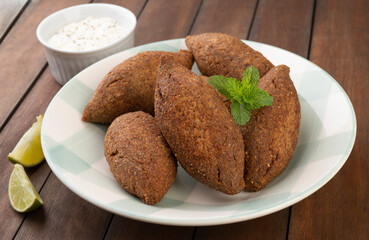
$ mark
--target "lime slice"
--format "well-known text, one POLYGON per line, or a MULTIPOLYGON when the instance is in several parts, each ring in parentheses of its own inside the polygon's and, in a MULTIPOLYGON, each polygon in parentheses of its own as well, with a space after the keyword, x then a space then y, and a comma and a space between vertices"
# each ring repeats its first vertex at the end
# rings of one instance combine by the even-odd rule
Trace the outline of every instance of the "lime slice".
POLYGON ((15 164, 9 180, 8 191, 11 206, 18 212, 28 212, 36 209, 41 206, 43 202, 38 193, 29 179, 22 165, 19 164, 15 164))
POLYGON ((11 153, 7 157, 10 162, 14 163, 18 163, 26 167, 31 167, 39 164, 44 160, 44 156, 41 145, 41 140, 40 136, 41 126, 43 117, 44 116, 40 115, 36 118, 37 122, 33 123, 32 127, 24 134, 11 153))

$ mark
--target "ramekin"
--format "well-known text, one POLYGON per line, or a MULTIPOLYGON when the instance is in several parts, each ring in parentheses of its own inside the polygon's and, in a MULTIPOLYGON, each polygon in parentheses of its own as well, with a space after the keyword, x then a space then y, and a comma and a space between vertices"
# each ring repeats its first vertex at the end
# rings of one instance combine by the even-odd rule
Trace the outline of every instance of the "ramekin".
POLYGON ((46 58, 50 67, 52 75, 59 84, 63 85, 79 72, 97 61, 113 54, 132 47, 134 46, 134 32, 136 25, 136 18, 134 14, 126 8, 111 4, 94 3, 96 4, 85 4, 69 7, 54 13, 45 18, 39 25, 36 32, 37 38, 44 47, 46 58), (90 16, 93 17, 106 17, 113 18, 118 23, 127 29, 124 35, 117 41, 105 46, 91 50, 81 51, 63 50, 53 47, 48 43, 48 39, 53 35, 61 28, 70 23, 81 21, 90 16))

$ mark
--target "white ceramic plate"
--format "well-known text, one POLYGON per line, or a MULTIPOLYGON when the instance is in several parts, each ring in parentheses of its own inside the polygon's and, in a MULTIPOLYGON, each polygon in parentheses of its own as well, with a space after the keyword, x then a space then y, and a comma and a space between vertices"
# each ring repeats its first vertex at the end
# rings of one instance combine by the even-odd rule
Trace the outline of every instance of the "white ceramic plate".
MULTIPOLYGON (((145 205, 138 199, 121 188, 112 175, 103 153, 103 140, 107 127, 96 124, 81 122, 81 115, 83 110, 101 79, 107 74, 110 69, 125 59, 143 51, 154 50, 176 51, 186 48, 183 39, 176 39, 139 46, 116 54, 100 61, 78 74, 61 89, 51 102, 45 114, 41 132, 42 145, 48 164, 57 177, 70 189, 84 199, 110 212, 134 219, 161 224, 194 226, 223 224, 252 219, 272 213, 287 207, 309 196, 329 181, 345 163, 352 149, 356 134, 356 122, 354 110, 349 99, 344 91, 334 79, 319 67, 303 58, 285 50, 256 42, 244 41, 252 47, 261 52, 275 65, 285 64, 291 68, 290 74, 299 95, 302 115, 299 140, 294 156, 287 169, 263 190, 255 193, 243 192, 234 196, 230 196, 209 188, 191 178, 179 167, 176 180, 162 201, 154 206, 145 205)), ((199 73, 195 65, 192 71, 199 73)))

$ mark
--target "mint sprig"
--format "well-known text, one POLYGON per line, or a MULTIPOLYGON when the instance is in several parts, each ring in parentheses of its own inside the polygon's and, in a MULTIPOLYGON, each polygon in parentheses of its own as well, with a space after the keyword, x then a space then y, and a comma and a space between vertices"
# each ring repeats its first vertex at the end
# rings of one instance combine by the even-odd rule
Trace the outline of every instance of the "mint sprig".
POLYGON ((243 76, 241 82, 234 78, 229 78, 219 75, 215 75, 208 78, 209 84, 219 91, 223 95, 232 102, 231 105, 231 114, 238 125, 245 125, 249 120, 251 116, 251 111, 259 108, 265 106, 269 106, 273 104, 273 98, 265 91, 259 88, 258 89, 259 76, 259 72, 254 66, 250 66, 244 71, 243 76))

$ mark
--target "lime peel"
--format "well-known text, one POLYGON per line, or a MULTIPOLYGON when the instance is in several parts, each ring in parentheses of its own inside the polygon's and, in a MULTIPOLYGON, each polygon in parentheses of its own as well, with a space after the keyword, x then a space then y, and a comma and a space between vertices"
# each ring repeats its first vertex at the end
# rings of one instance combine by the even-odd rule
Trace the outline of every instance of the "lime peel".
POLYGON ((15 164, 9 180, 8 190, 8 194, 11 206, 17 211, 23 213, 32 211, 43 205, 43 202, 41 198, 25 172, 23 166, 19 164, 15 164))
POLYGON ((44 116, 40 115, 36 118, 37 120, 28 131, 24 134, 10 154, 7 157, 9 161, 15 164, 18 163, 26 167, 30 167, 35 166, 41 163, 44 159, 44 155, 42 150, 40 132, 41 132, 41 128, 43 117, 44 116))

